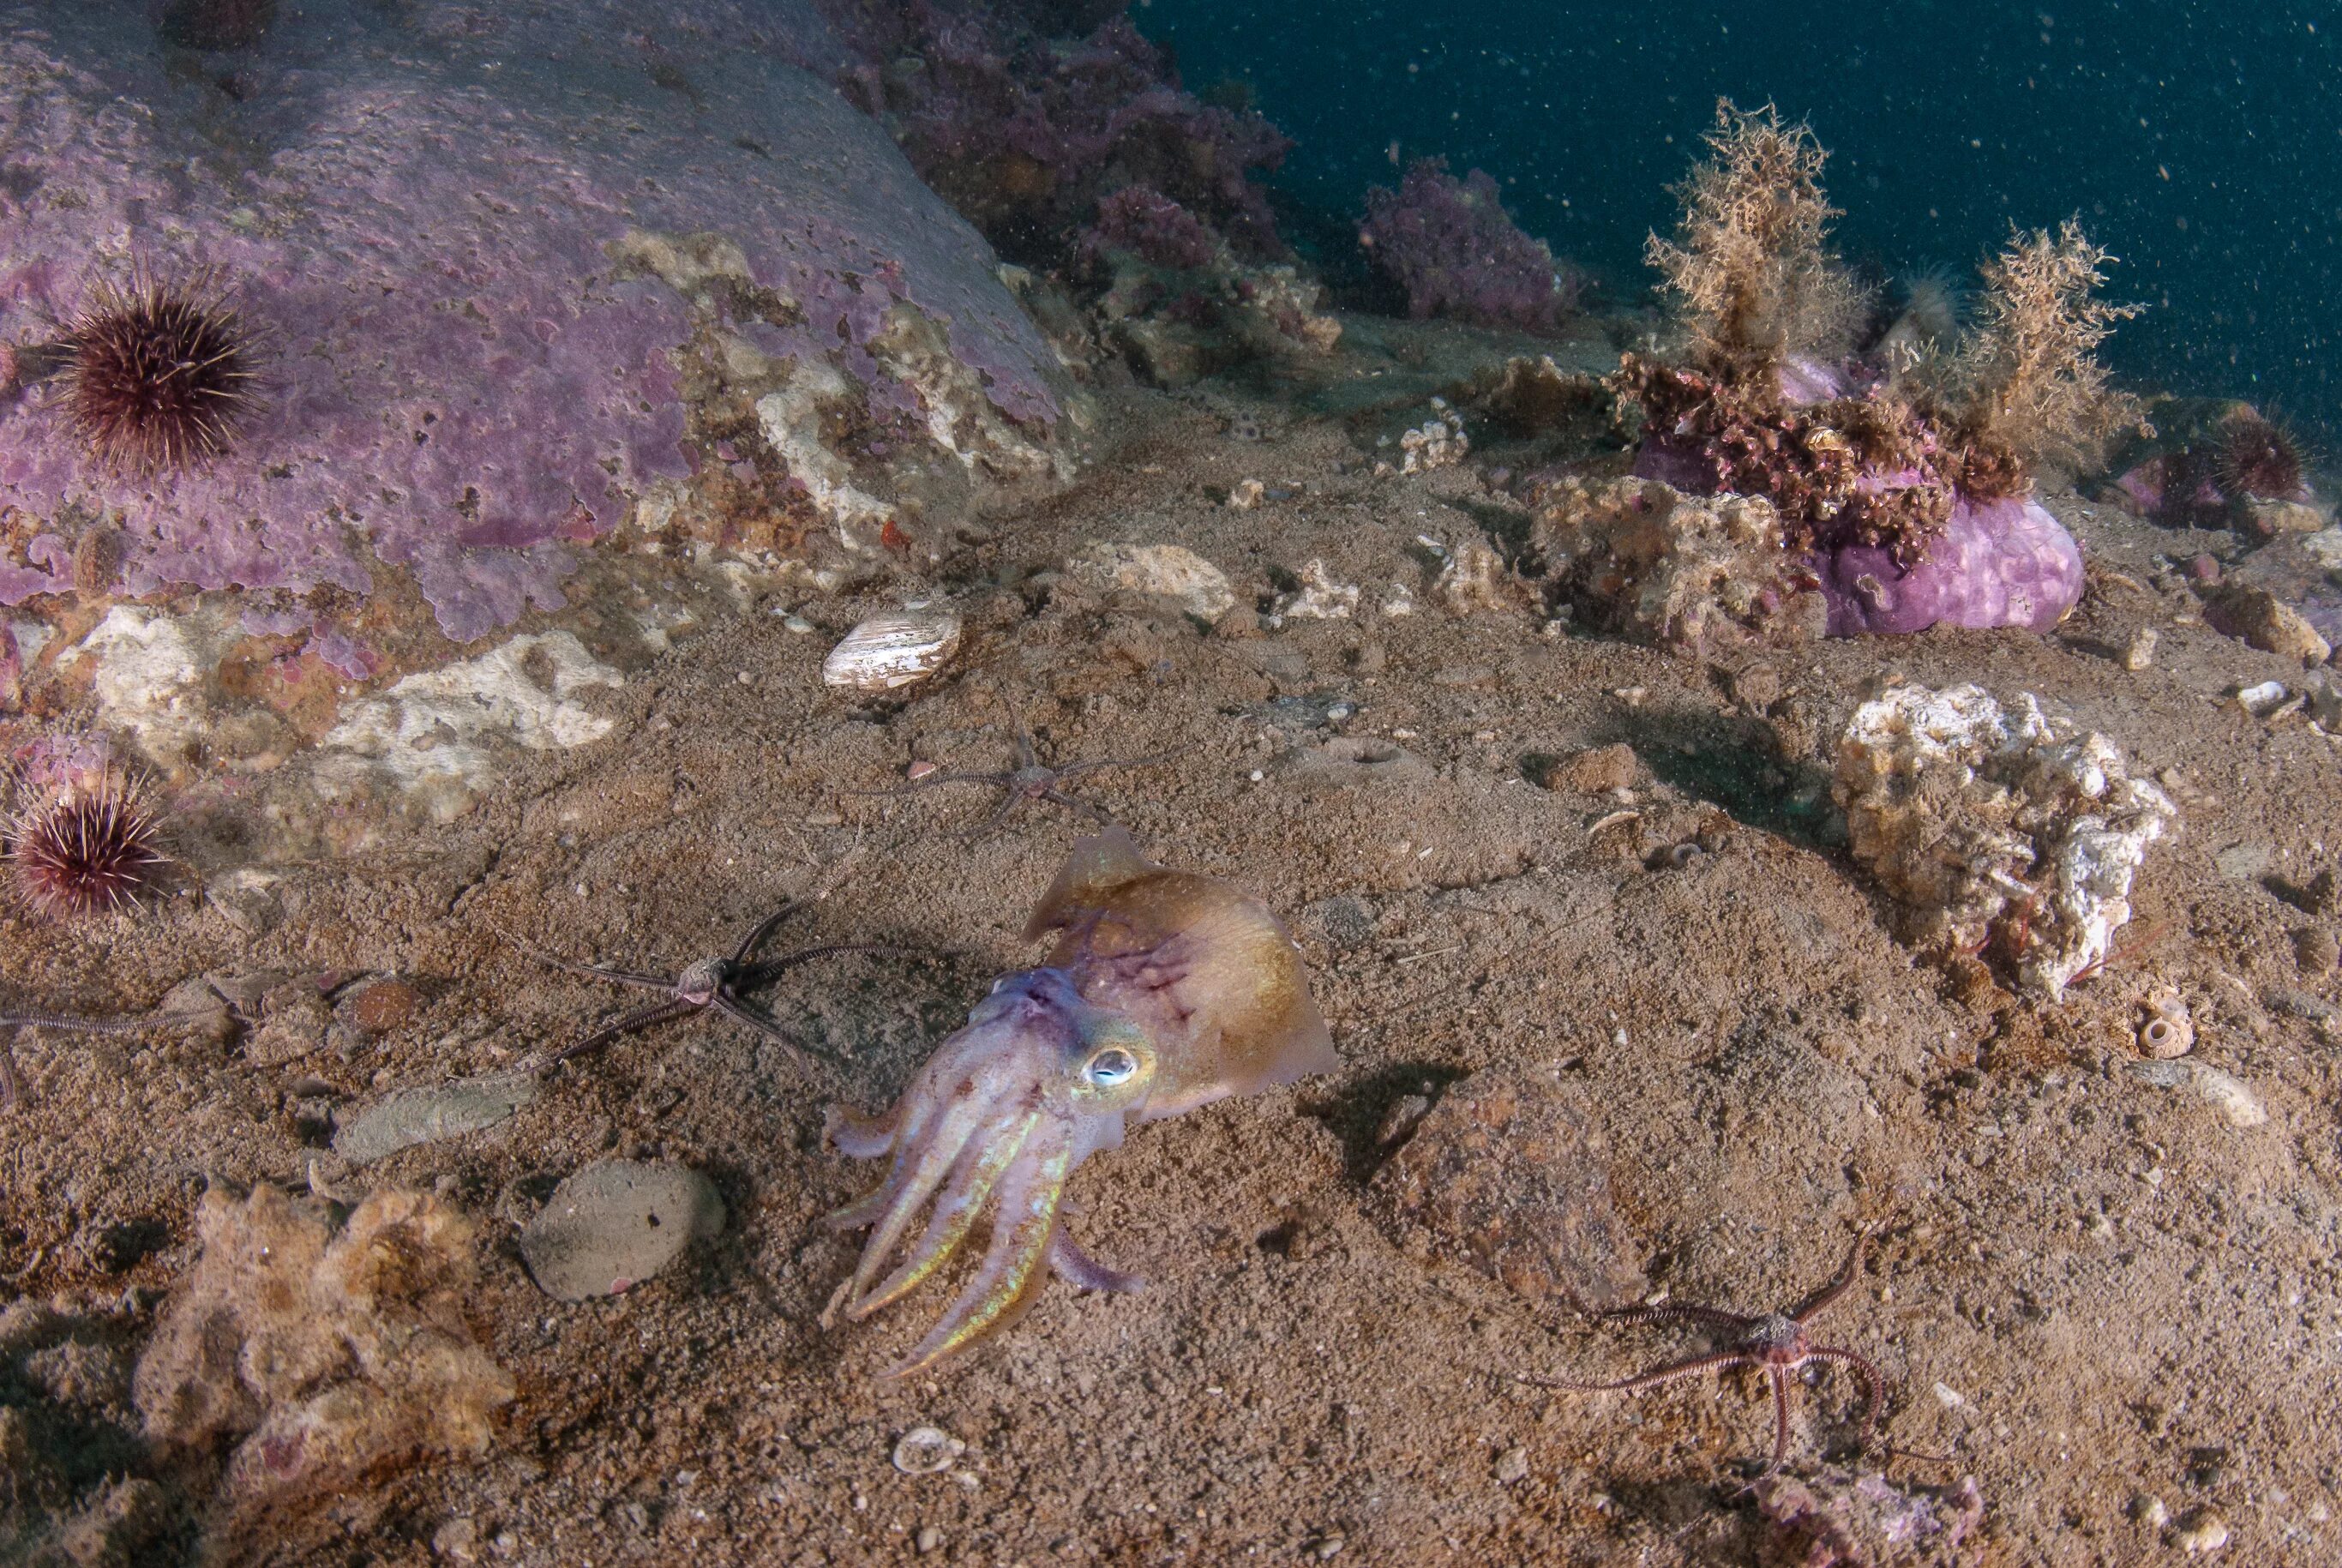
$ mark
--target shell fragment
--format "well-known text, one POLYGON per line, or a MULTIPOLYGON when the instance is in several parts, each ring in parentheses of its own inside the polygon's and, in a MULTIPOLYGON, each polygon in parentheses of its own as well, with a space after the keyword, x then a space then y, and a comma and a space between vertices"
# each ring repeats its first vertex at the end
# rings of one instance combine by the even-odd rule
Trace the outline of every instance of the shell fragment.
POLYGON ((953 656, 961 640, 961 622, 956 614, 935 608, 881 613, 863 620, 829 653, 823 665, 822 679, 826 685, 866 691, 890 690, 910 684, 936 673, 953 656))

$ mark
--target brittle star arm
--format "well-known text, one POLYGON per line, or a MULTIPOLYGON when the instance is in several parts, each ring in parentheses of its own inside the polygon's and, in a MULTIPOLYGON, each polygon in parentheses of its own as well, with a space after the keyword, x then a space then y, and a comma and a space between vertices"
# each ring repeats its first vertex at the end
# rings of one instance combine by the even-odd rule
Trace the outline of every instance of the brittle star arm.
POLYGON ((506 930, 502 933, 504 939, 543 965, 582 976, 600 979, 625 985, 672 993, 675 989, 674 979, 569 960, 539 948, 506 930))
POLYGON ((1516 1372, 1517 1382, 1577 1393, 1637 1392, 1714 1372, 1756 1363, 1756 1358, 1741 1351, 1723 1351, 1656 1368, 1650 1372, 1614 1382, 1589 1383, 1516 1372))
POLYGON ((1801 1326, 1842 1298, 1852 1287, 1857 1279, 1870 1233, 1867 1227, 1859 1232, 1840 1271, 1832 1282, 1790 1315, 1801 1326))
POLYGON ((1866 1411, 1859 1439, 1866 1448, 1875 1434, 1884 1403, 1885 1379, 1877 1365, 1857 1353, 1837 1347, 1818 1347, 1808 1351, 1811 1358, 1840 1363, 1851 1369, 1864 1384, 1866 1411))
POLYGON ((1688 1320, 1739 1333, 1753 1327, 1756 1320, 1746 1315, 1708 1307, 1686 1303, 1660 1303, 1652 1305, 1619 1309, 1603 1313, 1600 1320, 1606 1323, 1645 1323, 1688 1320))
POLYGON ((679 998, 674 998, 666 1002, 651 1004, 625 1014, 589 1034, 558 1050, 545 1059, 545 1066, 549 1068, 596 1049, 630 1033, 696 1010, 696 1004, 679 998))
MULTIPOLYGON (((37 1014, 0 1014, 0 1027, 9 1030, 11 1037, 17 1027, 45 1027, 82 1033, 118 1035, 131 1034, 148 1025, 149 1020, 104 1020, 37 1014)), ((22 1099, 21 1084, 15 1066, 10 1037, 0 1037, 0 1106, 15 1105, 22 1099)))

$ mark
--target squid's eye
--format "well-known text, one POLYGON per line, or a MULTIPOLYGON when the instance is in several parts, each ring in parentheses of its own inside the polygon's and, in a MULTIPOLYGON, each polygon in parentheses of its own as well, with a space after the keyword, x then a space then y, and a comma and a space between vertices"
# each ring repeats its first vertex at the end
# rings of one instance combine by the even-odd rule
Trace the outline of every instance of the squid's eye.
POLYGON ((1138 1062, 1133 1054, 1120 1048, 1109 1048, 1100 1052, 1089 1061, 1083 1072, 1088 1082, 1099 1087, 1116 1087, 1126 1082, 1138 1071, 1138 1062))

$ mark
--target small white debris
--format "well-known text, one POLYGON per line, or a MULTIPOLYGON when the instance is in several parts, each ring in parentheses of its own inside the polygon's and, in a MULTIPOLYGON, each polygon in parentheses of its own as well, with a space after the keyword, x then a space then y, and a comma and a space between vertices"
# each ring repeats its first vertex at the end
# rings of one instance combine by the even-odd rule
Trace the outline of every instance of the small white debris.
POLYGON ((899 1473, 915 1475, 937 1474, 948 1469, 965 1451, 966 1443, 939 1428, 923 1424, 906 1431, 894 1445, 890 1461, 899 1473))
POLYGON ((1213 563, 1191 550, 1176 544, 1135 544, 1095 541, 1067 561, 1067 573, 1084 584, 1105 591, 1123 591, 1176 600, 1185 612, 1206 622, 1216 622, 1236 604, 1236 596, 1227 576, 1213 563))
POLYGON ((1352 616, 1360 600, 1360 589, 1355 585, 1342 584, 1332 578, 1323 559, 1314 557, 1305 564, 1298 574, 1301 586, 1298 592, 1283 596, 1277 604, 1276 614, 1281 619, 1346 619, 1352 616))
POLYGON ((1434 399, 1434 416, 1421 426, 1405 431, 1398 441, 1405 454, 1400 472, 1403 475, 1423 474, 1457 464, 1470 452, 1470 443, 1464 432, 1460 417, 1448 410, 1442 400, 1434 399))
POLYGON ((1404 583, 1393 582, 1378 606, 1380 614, 1386 618, 1402 618, 1414 614, 1416 607, 1413 591, 1404 583))
POLYGON ((1232 509, 1248 511, 1256 508, 1262 502, 1266 490, 1264 484, 1256 478, 1246 478, 1230 489, 1226 504, 1232 509))
POLYGON ((962 636, 959 616, 945 610, 921 609, 877 614, 859 623, 831 652, 823 664, 822 678, 826 685, 866 691, 892 690, 920 681, 939 670, 957 650, 962 636))
POLYGON ((2174 1543, 2189 1555, 2207 1554, 2224 1548, 2230 1541, 2230 1528, 2220 1515, 2207 1511, 2198 1513, 2174 1533, 2174 1543))
POLYGON ((1965 1397, 1940 1380, 1933 1384, 1933 1391, 1940 1404, 1947 1410, 1959 1408, 1967 1404, 1965 1397))
POLYGON ((2240 689, 2236 694, 2236 699, 2246 711, 2257 716, 2267 716, 2285 703, 2287 694, 2283 683, 2272 680, 2240 689))
POLYGON ((2125 668, 2132 672, 2142 672, 2151 668, 2159 638, 2159 633, 2153 627, 2142 627, 2133 633, 2121 660, 2125 668))
POLYGON ((1525 1479, 1529 1474, 1530 1463, 1527 1450, 1523 1446, 1516 1445, 1508 1449, 1498 1458, 1495 1469, 1495 1476, 1499 1483, 1513 1484, 1525 1479))
POLYGON ((2257 1094, 2244 1081, 2218 1069, 2197 1063, 2193 1074, 2194 1088, 2197 1095, 2218 1111, 2230 1125, 2241 1129, 2257 1128, 2268 1123, 2268 1113, 2257 1094))

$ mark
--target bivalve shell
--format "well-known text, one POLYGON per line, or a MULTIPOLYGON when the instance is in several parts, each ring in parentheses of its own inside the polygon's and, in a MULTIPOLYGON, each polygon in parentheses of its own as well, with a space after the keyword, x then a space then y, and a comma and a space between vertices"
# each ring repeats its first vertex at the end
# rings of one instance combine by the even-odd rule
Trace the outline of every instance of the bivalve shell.
POLYGON ((892 690, 920 681, 940 669, 957 650, 962 634, 960 618, 951 612, 935 609, 916 609, 875 614, 859 623, 826 657, 821 676, 826 685, 868 691, 892 690))

